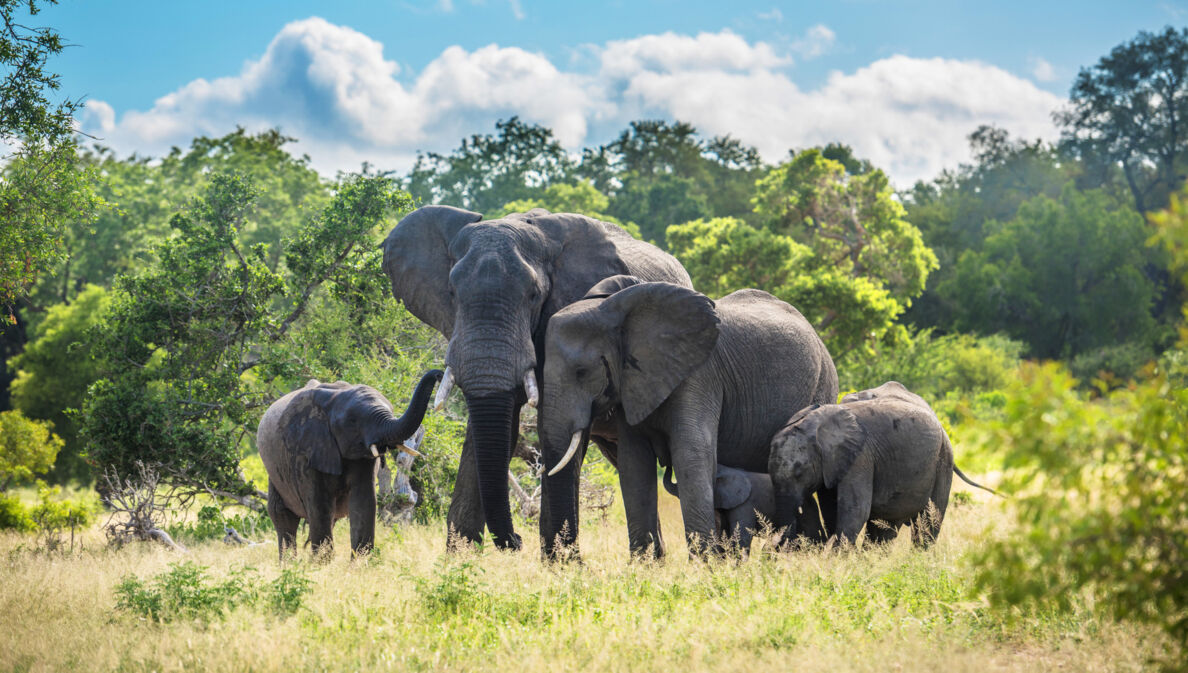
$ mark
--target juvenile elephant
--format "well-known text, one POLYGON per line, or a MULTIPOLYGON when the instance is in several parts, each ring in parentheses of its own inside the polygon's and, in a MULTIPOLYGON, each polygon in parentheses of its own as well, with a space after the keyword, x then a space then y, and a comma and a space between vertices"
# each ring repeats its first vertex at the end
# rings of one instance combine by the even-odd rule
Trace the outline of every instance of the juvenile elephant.
MULTIPOLYGON (((769 524, 774 521, 774 494, 770 476, 765 473, 746 471, 719 465, 715 476, 713 496, 717 522, 716 532, 719 538, 730 541, 745 553, 749 551, 754 533, 762 528, 760 517, 769 524)), ((671 466, 665 471, 664 486, 670 494, 679 498, 679 489, 671 480, 671 466)))
POLYGON ((353 553, 359 553, 373 547, 376 509, 376 475, 381 455, 392 449, 407 450, 402 443, 416 432, 423 419, 434 385, 442 378, 441 370, 431 370, 422 377, 403 416, 395 417, 391 403, 375 388, 341 382, 323 384, 315 379, 271 404, 258 425, 257 445, 269 478, 268 511, 277 531, 281 558, 295 545, 299 519, 307 519, 310 540, 315 553, 324 545, 333 548, 332 528, 335 521, 349 515, 353 553))
POLYGON ((852 544, 865 525, 868 540, 881 543, 895 538, 902 524, 913 525, 913 541, 919 546, 928 546, 938 535, 947 506, 954 471, 974 487, 985 488, 969 480, 955 465, 950 440, 932 409, 924 400, 894 381, 877 388, 848 395, 841 404, 814 405, 798 412, 772 440, 769 467, 775 493, 777 528, 787 527, 785 534, 793 538, 799 533, 795 512, 812 493, 836 497, 836 536, 852 544), (936 509, 929 514, 929 503, 936 509))
MULTIPOLYGON (((577 536, 576 506, 572 499, 579 472, 569 463, 594 423, 598 433, 612 433, 617 443, 617 462, 632 554, 664 554, 657 512, 656 462, 673 467, 678 481, 685 532, 693 553, 704 552, 715 531, 714 480, 718 464, 753 472, 766 472, 771 438, 787 420, 787 409, 836 400, 838 383, 833 361, 814 329, 795 308, 760 290, 741 290, 716 301, 687 288, 663 282, 643 282, 628 276, 615 276, 598 283, 585 298, 555 313, 546 333, 540 433, 546 483, 550 483, 553 511, 570 513, 540 526, 545 553, 558 540, 572 546, 577 536)), ((817 506, 805 501, 802 515, 806 532, 819 523, 817 506)))

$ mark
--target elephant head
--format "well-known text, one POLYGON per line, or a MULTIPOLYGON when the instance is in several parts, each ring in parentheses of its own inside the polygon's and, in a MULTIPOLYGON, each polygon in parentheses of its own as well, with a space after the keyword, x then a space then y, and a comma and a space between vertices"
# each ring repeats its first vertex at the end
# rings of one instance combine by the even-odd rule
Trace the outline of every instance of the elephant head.
POLYGON ((813 405, 797 413, 772 440, 769 467, 775 498, 775 521, 777 528, 785 529, 785 539, 793 539, 798 533, 796 527, 798 510, 812 494, 824 488, 834 488, 847 472, 864 449, 867 432, 854 415, 842 405, 813 405))
MULTIPOLYGON (((443 400, 453 382, 462 389, 469 409, 480 500, 485 522, 499 547, 519 547, 512 525, 508 500, 507 469, 520 406, 538 402, 537 384, 546 322, 556 311, 579 298, 601 278, 626 271, 621 253, 624 246, 642 246, 616 226, 573 214, 551 214, 541 209, 483 222, 480 214, 446 206, 425 206, 404 217, 384 242, 384 269, 390 278, 395 296, 403 301, 411 313, 440 331, 449 340, 445 378, 437 399, 443 400)), ((670 264, 687 277, 674 259, 670 264)))
POLYGON ((443 378, 442 370, 431 370, 423 375, 403 415, 396 417, 388 400, 376 389, 363 385, 352 385, 342 382, 324 385, 312 380, 306 387, 315 384, 309 407, 311 413, 304 416, 297 414, 285 431, 292 446, 309 446, 311 466, 318 471, 330 474, 343 474, 343 461, 378 457, 390 450, 410 451, 403 444, 421 425, 435 384, 443 378))
MULTIPOLYGON (((542 445, 542 459, 550 477, 565 483, 575 483, 580 475, 571 461, 594 419, 620 409, 626 424, 636 425, 652 413, 693 371, 707 360, 718 339, 718 318, 712 300, 688 288, 664 282, 643 282, 633 277, 620 275, 604 280, 592 288, 586 297, 552 316, 545 342, 544 390, 539 431, 542 445)), ((563 487, 550 489, 561 501, 550 503, 561 515, 552 518, 556 530, 541 530, 543 539, 550 542, 561 535, 563 543, 572 543, 575 534, 576 502, 572 501, 576 489, 563 487), (569 533, 562 532, 569 521, 569 533)))

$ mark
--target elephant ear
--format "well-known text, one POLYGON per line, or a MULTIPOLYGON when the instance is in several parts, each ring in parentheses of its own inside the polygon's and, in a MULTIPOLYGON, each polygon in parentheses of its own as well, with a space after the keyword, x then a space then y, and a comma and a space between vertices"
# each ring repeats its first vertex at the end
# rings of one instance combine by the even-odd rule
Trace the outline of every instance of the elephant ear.
POLYGON ((391 282, 393 295, 404 304, 413 315, 436 329, 448 338, 451 336, 455 311, 449 288, 449 273, 455 261, 449 253, 450 243, 463 226, 482 220, 481 214, 448 206, 429 205, 419 208, 402 219, 388 236, 383 245, 383 267, 391 282))
POLYGON ((619 291, 605 300, 599 310, 606 312, 611 323, 619 325, 621 332, 621 399, 627 422, 635 426, 653 412, 691 373, 708 359, 719 337, 719 320, 713 300, 690 289, 669 283, 653 282, 635 285, 619 291))
POLYGON ((333 393, 319 387, 300 394, 290 402, 280 422, 280 426, 284 444, 292 453, 306 456, 311 467, 319 472, 336 475, 342 474, 342 460, 338 445, 330 429, 331 420, 322 399, 333 393))
POLYGON ((714 509, 727 510, 733 509, 748 501, 751 495, 751 481, 743 471, 731 468, 719 467, 714 484, 714 509))
POLYGON ((589 299, 606 298, 626 288, 645 282, 637 277, 629 275, 619 274, 604 279, 596 284, 588 290, 582 300, 589 299))
POLYGON ((836 406, 832 412, 824 415, 816 430, 816 439, 820 451, 823 475, 826 488, 834 488, 850 469, 861 454, 866 440, 866 431, 849 410, 836 406))

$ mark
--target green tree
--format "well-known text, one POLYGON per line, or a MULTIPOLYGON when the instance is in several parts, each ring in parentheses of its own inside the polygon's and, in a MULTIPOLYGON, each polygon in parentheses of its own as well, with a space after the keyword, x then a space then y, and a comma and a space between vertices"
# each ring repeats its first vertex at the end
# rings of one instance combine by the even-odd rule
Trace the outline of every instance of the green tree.
POLYGON ((866 278, 843 273, 817 256, 811 249, 789 237, 753 227, 734 218, 717 218, 712 220, 699 220, 667 228, 668 247, 689 271, 695 287, 711 296, 720 296, 739 289, 751 287, 765 290, 797 307, 821 333, 834 357, 839 358, 874 339, 880 339, 889 331, 902 308, 886 289, 866 278))
POLYGON ((1064 126, 1065 140, 1079 152, 1100 155, 1120 164, 1136 208, 1140 212, 1162 208, 1167 202, 1168 195, 1176 191, 1183 181, 1185 151, 1188 147, 1188 29, 1176 29, 1169 26, 1159 33, 1141 32, 1132 40, 1117 46, 1094 66, 1080 71, 1070 92, 1070 108, 1058 115, 1058 121, 1064 126))
POLYGON ((93 192, 94 173, 80 169, 75 160, 73 114, 80 103, 68 100, 52 103, 48 93, 59 88, 59 77, 47 69, 49 59, 64 47, 60 35, 50 28, 28 28, 23 23, 22 8, 34 17, 44 5, 54 2, 0 0, 0 21, 4 23, 0 38, 0 61, 6 72, 0 84, 0 142, 18 149, 6 158, 4 170, 0 175, 0 305, 7 309, 3 322, 16 323, 12 310, 17 300, 23 297, 39 276, 64 257, 61 241, 68 222, 89 220, 102 201, 93 192))
POLYGON ((267 244, 246 244, 244 231, 250 231, 257 191, 242 175, 214 174, 203 195, 170 221, 177 233, 154 249, 155 262, 142 272, 118 279, 109 314, 98 329, 95 356, 104 363, 103 376, 91 387, 80 416, 89 456, 102 467, 128 473, 136 461, 163 464, 172 481, 241 493, 252 490, 239 475, 240 440, 270 393, 252 384, 258 371, 271 380, 287 367, 271 358, 269 345, 282 341, 306 312, 318 289, 327 283, 337 287, 340 300, 372 291, 379 282, 356 278, 358 268, 378 270, 377 229, 392 213, 408 209, 411 201, 386 178, 353 176, 340 181, 332 201, 287 241, 281 270, 270 269, 267 244))
POLYGON ((1057 200, 1042 195, 1022 204, 1016 217, 1003 225, 988 223, 990 231, 981 251, 967 250, 960 258, 952 275, 937 290, 956 310, 955 329, 986 334, 1001 332, 1027 343, 1031 357, 1066 358, 1092 350, 1128 342, 1140 345, 1150 356, 1155 325, 1150 311, 1155 295, 1154 285, 1141 270, 1154 257, 1143 244, 1149 234, 1140 215, 1098 190, 1083 192, 1068 184, 1057 200))
POLYGON ((28 417, 50 421, 64 441, 64 448, 58 455, 49 479, 60 482, 70 478, 87 483, 92 475, 83 457, 75 420, 66 410, 81 408, 88 387, 98 378, 98 364, 91 358, 88 331, 97 323, 109 304, 109 293, 100 286, 88 285, 71 304, 59 304, 50 308, 46 317, 36 329, 33 339, 23 352, 12 359, 8 365, 17 373, 11 385, 12 404, 28 417))
POLYGON ((1012 139, 1005 130, 982 125, 968 137, 974 161, 953 171, 945 171, 933 182, 919 182, 902 196, 908 220, 920 229, 926 244, 937 255, 939 268, 929 276, 925 293, 914 302, 905 315, 906 320, 922 327, 934 327, 945 332, 954 330, 955 314, 960 308, 935 291, 940 284, 952 278, 958 259, 967 250, 980 250, 987 235, 987 222, 1005 222, 1014 218, 1021 204, 1040 195, 1058 199, 1068 181, 1075 181, 1080 186, 1100 187, 1102 182, 1083 178, 1081 162, 1046 142, 1012 139))
POLYGON ((418 155, 416 163, 405 180, 405 188, 419 202, 448 204, 490 215, 496 215, 503 203, 531 197, 532 193, 556 183, 569 181, 572 161, 549 128, 523 122, 516 117, 496 123, 497 135, 475 135, 463 140, 461 146, 448 155, 433 153, 418 155))
POLYGON ((52 466, 57 455, 62 446, 62 440, 53 433, 51 424, 27 418, 18 411, 13 410, 0 412, 0 494, 15 483, 31 481, 35 475, 42 474, 52 466))

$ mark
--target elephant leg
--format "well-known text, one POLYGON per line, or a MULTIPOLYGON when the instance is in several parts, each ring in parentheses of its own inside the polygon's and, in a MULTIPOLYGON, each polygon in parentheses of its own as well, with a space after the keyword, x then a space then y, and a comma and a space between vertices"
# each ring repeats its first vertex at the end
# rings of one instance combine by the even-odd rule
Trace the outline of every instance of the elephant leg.
POLYGON ((817 500, 811 495, 803 500, 800 510, 797 514, 797 525, 798 535, 802 536, 810 542, 821 543, 826 541, 828 535, 822 526, 820 513, 817 500))
POLYGON ((374 546, 376 511, 376 471, 378 459, 350 461, 346 467, 346 477, 349 490, 348 510, 349 514, 352 554, 357 555, 366 553, 374 546))
POLYGON ((474 448, 473 427, 468 423, 464 444, 451 500, 447 515, 447 551, 455 551, 459 542, 474 544, 479 543, 482 539, 485 522, 480 500, 474 448))
POLYGON ((749 553, 750 546, 755 532, 760 528, 755 508, 751 502, 747 502, 729 513, 726 518, 727 522, 725 533, 728 538, 728 544, 735 546, 745 554, 749 553))
POLYGON ((717 413, 711 416, 706 414, 671 433, 670 447, 672 454, 673 465, 680 491, 680 503, 687 542, 691 554, 702 556, 709 552, 721 552, 720 545, 714 543, 715 513, 713 506, 713 490, 717 459, 716 443, 717 431, 717 413))
POLYGON ((872 486, 873 482, 869 474, 859 471, 845 476, 839 484, 837 490, 837 530, 835 535, 838 540, 853 545, 870 517, 873 490, 872 486))
POLYGON ((334 478, 330 475, 315 474, 313 481, 312 495, 310 502, 306 504, 310 543, 315 556, 331 556, 333 549, 333 535, 334 513, 337 496, 336 490, 329 481, 334 478))
POLYGON ((634 432, 620 435, 617 458, 621 491, 627 520, 631 556, 662 558, 665 552, 660 530, 657 502, 656 458, 648 440, 634 432))
POLYGON ((296 551, 296 535, 299 524, 300 518, 285 505, 279 492, 270 482, 268 491, 267 504, 267 510, 278 536, 278 544, 280 560, 284 561, 286 554, 296 551))

